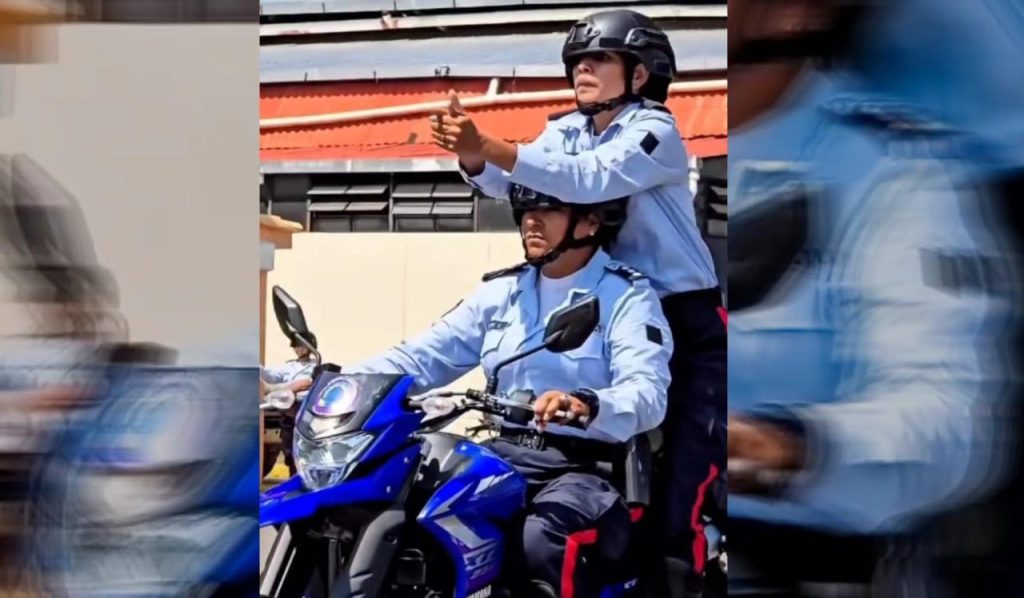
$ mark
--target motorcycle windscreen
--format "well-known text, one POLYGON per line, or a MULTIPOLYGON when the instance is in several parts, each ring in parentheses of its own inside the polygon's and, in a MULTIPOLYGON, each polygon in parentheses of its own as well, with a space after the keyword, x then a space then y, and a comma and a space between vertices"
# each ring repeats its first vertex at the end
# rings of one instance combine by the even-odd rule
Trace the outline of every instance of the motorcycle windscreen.
POLYGON ((728 252, 728 310, 738 311, 760 303, 778 283, 807 241, 808 219, 808 199, 805 193, 793 193, 757 203, 749 208, 730 214, 728 252))
POLYGON ((316 440, 361 430, 363 426, 403 376, 386 374, 343 374, 324 371, 310 390, 300 409, 295 426, 297 432, 308 439, 316 440))

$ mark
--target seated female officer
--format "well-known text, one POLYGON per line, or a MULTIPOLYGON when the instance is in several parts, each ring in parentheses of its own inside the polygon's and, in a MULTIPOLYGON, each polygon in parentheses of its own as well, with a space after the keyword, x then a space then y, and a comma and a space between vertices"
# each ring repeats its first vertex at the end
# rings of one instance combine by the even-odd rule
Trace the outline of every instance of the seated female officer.
POLYGON ((566 547, 573 533, 597 528, 600 552, 612 563, 623 556, 630 528, 629 511, 618 491, 595 470, 595 460, 618 444, 659 425, 664 416, 673 342, 657 296, 643 275, 611 259, 602 248, 614 239, 625 218, 625 201, 569 206, 558 200, 517 186, 510 197, 526 256, 524 263, 485 275, 483 284, 424 333, 347 370, 351 372, 413 374, 419 392, 446 386, 480 364, 489 375, 498 362, 540 342, 549 314, 593 294, 600 302, 600 325, 580 348, 559 355, 543 350, 502 369, 499 391, 532 390, 538 395, 534 406, 535 420, 527 427, 506 422, 491 447, 527 478, 529 507, 523 530, 525 561, 533 589, 541 595, 590 596, 597 592, 586 587, 595 577, 595 563, 566 562, 566 547), (588 417, 586 429, 565 426, 570 421, 556 417, 556 412, 568 413, 570 418, 588 417))

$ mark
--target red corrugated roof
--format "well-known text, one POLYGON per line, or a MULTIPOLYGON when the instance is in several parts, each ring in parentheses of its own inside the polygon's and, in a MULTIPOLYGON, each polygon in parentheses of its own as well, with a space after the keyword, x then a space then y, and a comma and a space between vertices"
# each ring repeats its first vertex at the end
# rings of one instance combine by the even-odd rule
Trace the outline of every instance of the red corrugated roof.
MULTIPOLYGON (((318 160, 432 157, 450 156, 447 152, 432 144, 428 120, 424 114, 342 124, 262 130, 260 143, 262 160, 318 160)), ((452 82, 433 79, 412 81, 316 83, 265 87, 261 89, 260 118, 272 118, 311 115, 434 101, 444 99, 452 82)), ((700 157, 727 154, 727 92, 681 93, 672 95, 666 104, 675 115, 689 154, 700 157)), ((572 101, 474 108, 470 112, 480 128, 511 141, 524 142, 534 139, 543 129, 550 114, 572 108, 572 101)), ((565 81, 533 79, 508 82, 502 88, 503 93, 560 89, 565 81)), ((458 80, 453 85, 461 97, 468 97, 485 94, 489 80, 458 80)))

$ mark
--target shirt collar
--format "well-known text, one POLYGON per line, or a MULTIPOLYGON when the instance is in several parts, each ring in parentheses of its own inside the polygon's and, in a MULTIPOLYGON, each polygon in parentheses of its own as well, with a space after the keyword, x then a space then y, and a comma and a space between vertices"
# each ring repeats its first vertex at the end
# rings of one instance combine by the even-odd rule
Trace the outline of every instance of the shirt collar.
MULTIPOLYGON (((593 294, 603 276, 607 265, 612 260, 604 250, 599 248, 588 262, 583 267, 568 294, 568 304, 572 304, 589 295, 593 294)), ((537 286, 539 278, 539 270, 534 266, 525 275, 520 277, 518 287, 513 296, 513 303, 518 298, 522 300, 523 306, 533 317, 540 326, 546 324, 549 314, 544 314, 543 318, 536 312, 539 308, 539 299, 537 286)))
MULTIPOLYGON (((599 135, 603 135, 615 128, 620 128, 624 125, 624 121, 634 112, 642 107, 642 102, 636 101, 628 104, 615 116, 607 128, 599 135)), ((593 122, 593 117, 587 117, 585 123, 586 130, 593 135, 598 136, 594 129, 593 122)))

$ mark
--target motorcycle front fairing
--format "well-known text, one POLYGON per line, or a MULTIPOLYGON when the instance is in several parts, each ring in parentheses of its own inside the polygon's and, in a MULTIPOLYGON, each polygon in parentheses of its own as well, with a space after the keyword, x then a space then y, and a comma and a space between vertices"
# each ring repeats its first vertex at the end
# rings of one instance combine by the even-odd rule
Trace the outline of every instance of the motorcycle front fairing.
POLYGON ((386 461, 370 475, 366 477, 347 480, 338 485, 316 490, 307 489, 299 476, 295 476, 264 493, 260 499, 260 527, 271 526, 309 518, 322 508, 359 504, 394 501, 419 462, 420 446, 411 445, 386 461))
MULTIPOLYGON (((373 441, 349 463, 339 463, 338 468, 348 468, 339 482, 312 488, 299 474, 269 490, 260 497, 260 527, 308 518, 321 508, 362 503, 394 501, 419 462, 420 446, 409 439, 419 427, 422 415, 406 405, 407 394, 412 384, 412 377, 397 375, 365 374, 347 375, 324 370, 317 379, 300 408, 295 427, 297 449, 304 443, 320 442, 353 434, 369 434, 373 441), (365 475, 360 474, 361 465, 373 463, 372 471, 365 475)), ((301 462, 304 456, 296 450, 296 461, 301 462)))
MULTIPOLYGON (((449 558, 455 575, 454 597, 461 598, 488 589, 500 575, 505 556, 506 524, 525 506, 526 482, 518 472, 487 448, 450 433, 422 431, 423 413, 409 406, 407 396, 413 380, 408 376, 346 375, 325 371, 315 382, 300 409, 296 421, 296 461, 301 471, 304 455, 297 450, 306 443, 370 434, 374 439, 349 463, 339 463, 347 472, 335 481, 315 487, 309 483, 309 474, 296 476, 260 496, 260 526, 265 527, 307 520, 323 509, 347 506, 380 505, 382 509, 361 536, 374 537, 382 528, 389 530, 406 519, 404 501, 412 500, 418 511, 416 522, 439 542, 449 558)), ((353 552, 353 571, 381 571, 392 557, 358 549, 353 552)), ((360 573, 343 578, 355 583, 366 577, 360 573)), ((281 577, 276 573, 267 576, 272 580, 281 577)))

